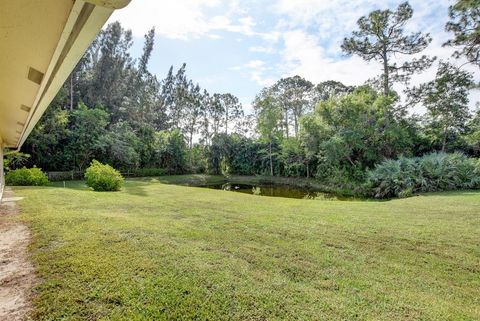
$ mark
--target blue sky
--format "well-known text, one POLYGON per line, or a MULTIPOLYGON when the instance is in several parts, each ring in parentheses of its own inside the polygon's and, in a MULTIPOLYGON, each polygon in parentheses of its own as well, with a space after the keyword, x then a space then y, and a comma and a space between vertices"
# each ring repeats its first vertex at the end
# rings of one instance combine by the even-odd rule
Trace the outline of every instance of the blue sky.
MULTIPOLYGON (((183 62, 187 63, 188 76, 210 92, 231 92, 239 98, 247 112, 254 97, 262 88, 285 76, 300 75, 315 83, 332 79, 351 85, 358 85, 370 78, 379 74, 381 66, 377 63, 367 63, 356 57, 347 57, 339 50, 342 39, 355 29, 358 18, 376 9, 395 9, 402 1, 346 0, 281 0, 277 1, 228 0, 132 0, 130 5, 112 15, 110 21, 117 20, 134 32, 133 56, 139 57, 143 44, 143 36, 152 26, 156 27, 156 41, 149 68, 154 73, 163 78, 172 64, 177 69, 183 62)), ((406 28, 412 31, 430 32, 434 42, 421 54, 435 55, 440 59, 448 59, 453 49, 440 46, 449 36, 444 30, 450 0, 416 0, 410 2, 414 10, 414 17, 406 28)), ((436 71, 432 69, 413 79, 413 84, 431 79, 436 71)), ((472 104, 480 99, 478 91, 471 94, 472 104)), ((478 68, 466 67, 476 72, 476 79, 479 80, 478 68)))

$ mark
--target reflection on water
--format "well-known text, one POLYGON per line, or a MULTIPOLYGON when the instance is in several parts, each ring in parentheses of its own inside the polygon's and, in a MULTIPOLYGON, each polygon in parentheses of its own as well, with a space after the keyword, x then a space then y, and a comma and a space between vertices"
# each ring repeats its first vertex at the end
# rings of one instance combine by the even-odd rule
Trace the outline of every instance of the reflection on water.
POLYGON ((303 199, 328 200, 353 200, 353 197, 347 197, 334 194, 316 191, 306 188, 283 185, 239 184, 228 182, 229 183, 200 186, 203 187, 220 190, 231 191, 261 196, 280 197, 303 199))

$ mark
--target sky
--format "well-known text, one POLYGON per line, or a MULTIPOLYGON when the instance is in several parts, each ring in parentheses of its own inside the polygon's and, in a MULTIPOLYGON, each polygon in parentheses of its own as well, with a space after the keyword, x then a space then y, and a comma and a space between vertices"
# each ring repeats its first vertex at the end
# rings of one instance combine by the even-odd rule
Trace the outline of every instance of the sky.
MULTIPOLYGON (((134 0, 125 8, 114 12, 108 22, 119 21, 126 28, 132 30, 134 36, 133 57, 140 57, 143 45, 144 36, 153 25, 156 30, 155 45, 148 69, 162 80, 172 64, 175 70, 186 62, 188 76, 211 93, 232 93, 240 99, 247 113, 251 112, 251 103, 258 92, 283 77, 299 75, 315 83, 328 80, 336 80, 348 85, 358 85, 381 73, 381 65, 376 62, 367 63, 357 56, 345 56, 340 47, 343 39, 356 29, 356 20, 376 9, 394 9, 403 1, 385 0, 282 0, 275 1, 250 0, 134 0)), ((418 31, 429 32, 434 41, 421 53, 448 60, 453 50, 441 45, 452 36, 443 30, 448 17, 448 6, 453 2, 448 0, 413 0, 409 1, 414 11, 413 17, 406 27, 409 32, 418 31)), ((434 78, 435 67, 412 79, 412 84, 417 84, 434 78)), ((480 91, 472 91, 470 96, 472 108, 480 98, 480 91)), ((475 80, 480 81, 479 68, 466 64, 465 69, 475 72, 475 80)), ((453 60, 457 65, 465 62, 453 60)), ((421 107, 416 112, 422 112, 421 107)))

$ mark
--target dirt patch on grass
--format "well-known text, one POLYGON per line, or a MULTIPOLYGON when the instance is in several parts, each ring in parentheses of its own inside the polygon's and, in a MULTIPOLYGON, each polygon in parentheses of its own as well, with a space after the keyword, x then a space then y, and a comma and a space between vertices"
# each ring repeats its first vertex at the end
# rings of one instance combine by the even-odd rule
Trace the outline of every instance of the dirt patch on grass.
POLYGON ((12 191, 6 190, 4 194, 4 198, 0 204, 0 320, 26 320, 30 311, 31 305, 32 288, 35 283, 35 277, 34 268, 29 258, 27 249, 30 239, 30 234, 28 228, 23 224, 17 222, 14 218, 18 213, 18 209, 16 205, 17 198, 15 198, 12 191))

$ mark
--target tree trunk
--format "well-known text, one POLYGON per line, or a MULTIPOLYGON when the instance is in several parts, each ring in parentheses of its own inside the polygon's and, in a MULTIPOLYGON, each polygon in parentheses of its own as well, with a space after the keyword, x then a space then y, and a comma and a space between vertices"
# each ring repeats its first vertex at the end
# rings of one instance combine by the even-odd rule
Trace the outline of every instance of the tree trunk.
POLYGON ((298 137, 298 119, 297 114, 295 111, 294 118, 294 125, 295 137, 298 137))
POLYGON ((189 146, 191 150, 193 146, 193 129, 191 129, 189 135, 189 146))
POLYGON ((193 130, 190 131, 189 140, 189 144, 190 150, 189 157, 190 169, 194 168, 193 167, 193 130))
POLYGON ((447 129, 445 128, 444 130, 442 143, 442 147, 441 151, 444 152, 445 152, 446 147, 447 133, 447 129))
POLYGON ((308 179, 310 174, 309 171, 309 163, 307 160, 306 164, 307 176, 308 179))
POLYGON ((269 146, 269 150, 270 166, 270 173, 272 177, 273 175, 273 168, 272 153, 272 143, 270 140, 269 146))
POLYGON ((289 135, 289 131, 288 116, 288 110, 289 109, 285 108, 285 130, 286 136, 288 139, 289 135))
POLYGON ((225 134, 228 135, 228 116, 229 118, 228 113, 228 108, 226 108, 225 115, 225 134))
POLYGON ((383 48, 383 59, 384 77, 384 94, 386 97, 389 93, 389 77, 388 62, 386 45, 384 45, 383 48))
POLYGON ((73 101, 74 99, 73 94, 74 96, 73 91, 73 72, 70 76, 70 111, 74 110, 73 109, 73 101))

